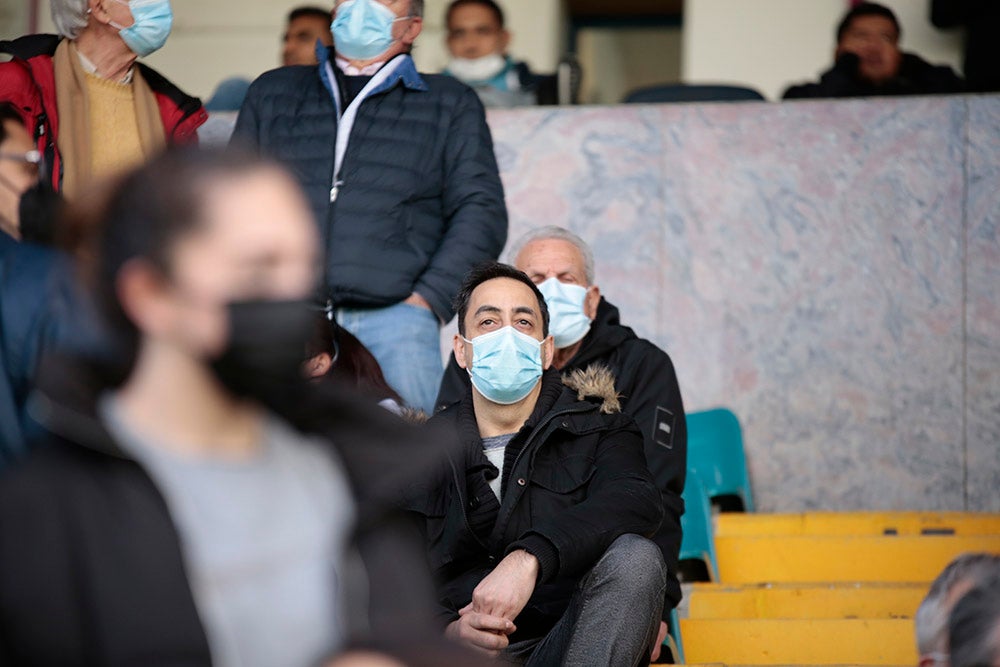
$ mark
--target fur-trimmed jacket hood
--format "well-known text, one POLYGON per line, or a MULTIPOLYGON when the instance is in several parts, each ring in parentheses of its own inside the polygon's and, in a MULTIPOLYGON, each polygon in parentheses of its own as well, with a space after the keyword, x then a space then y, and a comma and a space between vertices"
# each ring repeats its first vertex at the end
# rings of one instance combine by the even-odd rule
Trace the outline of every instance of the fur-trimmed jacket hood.
POLYGON ((562 381, 565 386, 577 392, 577 399, 581 401, 589 399, 601 399, 600 411, 604 414, 616 414, 621 412, 620 394, 616 391, 616 379, 612 371, 602 364, 593 364, 582 370, 578 369, 570 371, 562 375, 562 381))

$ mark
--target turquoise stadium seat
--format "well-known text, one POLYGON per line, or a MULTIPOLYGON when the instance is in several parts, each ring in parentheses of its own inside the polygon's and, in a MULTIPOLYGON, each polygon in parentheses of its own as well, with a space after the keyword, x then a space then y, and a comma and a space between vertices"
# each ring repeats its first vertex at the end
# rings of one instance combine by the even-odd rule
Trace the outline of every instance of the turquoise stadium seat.
POLYGON ((664 644, 671 652, 674 664, 686 664, 682 640, 680 632, 680 624, 678 612, 675 607, 671 612, 668 624, 668 634, 664 640, 664 644))
POLYGON ((712 513, 709 498, 698 476, 688 475, 682 497, 685 504, 685 512, 681 518, 682 539, 679 557, 681 562, 692 560, 704 563, 710 581, 718 581, 718 567, 712 525, 712 513))
MULTIPOLYGON (((717 408, 705 411, 690 413, 686 416, 688 436, 687 469, 689 476, 693 473, 700 479, 710 500, 728 496, 735 496, 741 501, 743 511, 754 512, 753 499, 746 461, 740 424, 735 414, 726 408, 717 408)), ((723 509, 729 509, 724 504, 723 509)))

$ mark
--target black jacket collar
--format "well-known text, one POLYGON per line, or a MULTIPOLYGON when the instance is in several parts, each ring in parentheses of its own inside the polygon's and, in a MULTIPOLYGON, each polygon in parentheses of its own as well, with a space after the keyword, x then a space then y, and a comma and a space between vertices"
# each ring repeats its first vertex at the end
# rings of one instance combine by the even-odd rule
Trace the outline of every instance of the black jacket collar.
MULTIPOLYGON (((565 390, 559 371, 551 368, 544 372, 541 378, 541 388, 533 411, 522 427, 521 431, 533 429, 552 408, 565 390)), ((451 409, 455 411, 455 418, 460 438, 465 445, 472 445, 481 449, 481 438, 478 424, 475 413, 472 394, 473 390, 470 383, 469 389, 462 400, 451 409)))
MULTIPOLYGON (((27 61, 38 56, 52 57, 63 38, 58 35, 45 34, 23 36, 13 40, 0 41, 0 53, 6 53, 17 59, 27 61)), ((183 113, 185 117, 196 112, 201 106, 201 100, 185 93, 158 72, 142 63, 137 62, 135 66, 140 70, 143 77, 153 92, 164 95, 172 101, 183 113)))
POLYGON ((27 60, 39 56, 53 56, 58 45, 62 39, 59 35, 46 34, 25 35, 13 40, 6 40, 0 41, 0 53, 6 53, 16 59, 27 60))
POLYGON ((638 338, 635 332, 630 328, 621 324, 619 310, 602 297, 599 303, 596 316, 578 351, 566 364, 566 369, 577 368, 583 368, 592 362, 602 360, 613 350, 626 341, 638 338))

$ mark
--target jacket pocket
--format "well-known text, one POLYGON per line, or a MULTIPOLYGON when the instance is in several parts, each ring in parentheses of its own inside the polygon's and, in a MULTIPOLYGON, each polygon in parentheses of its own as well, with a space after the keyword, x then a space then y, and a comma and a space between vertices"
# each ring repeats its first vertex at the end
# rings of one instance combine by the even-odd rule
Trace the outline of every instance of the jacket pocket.
POLYGON ((593 457, 586 455, 572 455, 564 457, 548 458, 543 461, 537 461, 530 478, 531 484, 554 494, 568 495, 583 489, 589 482, 595 472, 594 461, 593 457))
POLYGON ((576 454, 568 456, 547 458, 543 461, 537 461, 531 473, 531 500, 532 514, 551 511, 571 506, 583 501, 587 496, 587 488, 594 473, 594 457, 576 454))
POLYGON ((594 474, 594 465, 591 457, 577 455, 561 458, 547 459, 544 464, 535 468, 531 474, 528 495, 528 504, 532 524, 543 523, 561 512, 585 501, 588 493, 589 483, 594 474))

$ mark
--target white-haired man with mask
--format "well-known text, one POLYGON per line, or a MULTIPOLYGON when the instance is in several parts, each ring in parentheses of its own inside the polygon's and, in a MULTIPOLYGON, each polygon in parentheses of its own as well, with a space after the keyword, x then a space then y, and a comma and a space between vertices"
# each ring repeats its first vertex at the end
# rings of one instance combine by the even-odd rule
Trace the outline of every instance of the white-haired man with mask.
MULTIPOLYGON (((667 584, 660 628, 661 641, 666 632, 666 618, 682 597, 677 572, 681 537, 680 517, 683 513, 682 493, 685 479, 687 436, 683 403, 674 367, 668 354, 621 323, 618 309, 602 297, 595 280, 593 255, 588 245, 576 234, 557 226, 548 226, 530 232, 514 242, 508 254, 514 265, 528 275, 545 297, 551 316, 551 329, 555 346, 553 366, 565 374, 594 367, 607 367, 616 378, 616 389, 622 397, 622 411, 635 419, 643 435, 646 459, 660 490, 664 511, 663 523, 653 539, 661 549, 668 571, 667 584)), ((452 359, 442 382, 437 404, 439 410, 459 400, 469 385, 468 375, 452 359)))
POLYGON ((173 18, 170 0, 51 0, 51 15, 59 35, 30 35, 8 42, 0 42, 0 52, 12 56, 12 61, 0 64, 0 98, 14 103, 24 116, 32 137, 50 170, 52 184, 71 200, 86 190, 94 180, 120 173, 147 160, 166 146, 197 143, 197 128, 208 119, 200 101, 177 88, 159 73, 137 61, 161 48, 170 34, 173 18))
POLYGON ((340 0, 335 5, 332 26, 334 47, 319 50, 319 66, 285 67, 262 75, 251 86, 237 121, 232 142, 246 145, 289 166, 305 190, 322 237, 324 259, 323 296, 339 322, 374 354, 388 381, 409 406, 431 411, 442 371, 439 342, 440 324, 453 318, 452 300, 465 273, 480 262, 497 258, 506 240, 507 216, 492 141, 481 102, 469 87, 447 76, 419 74, 409 52, 422 29, 423 0, 340 0))
POLYGON ((917 610, 914 620, 920 667, 933 667, 937 664, 947 665, 949 661, 949 648, 948 635, 949 617, 958 600, 981 582, 1000 576, 1000 555, 987 553, 967 553, 959 556, 949 563, 935 579, 917 610))

